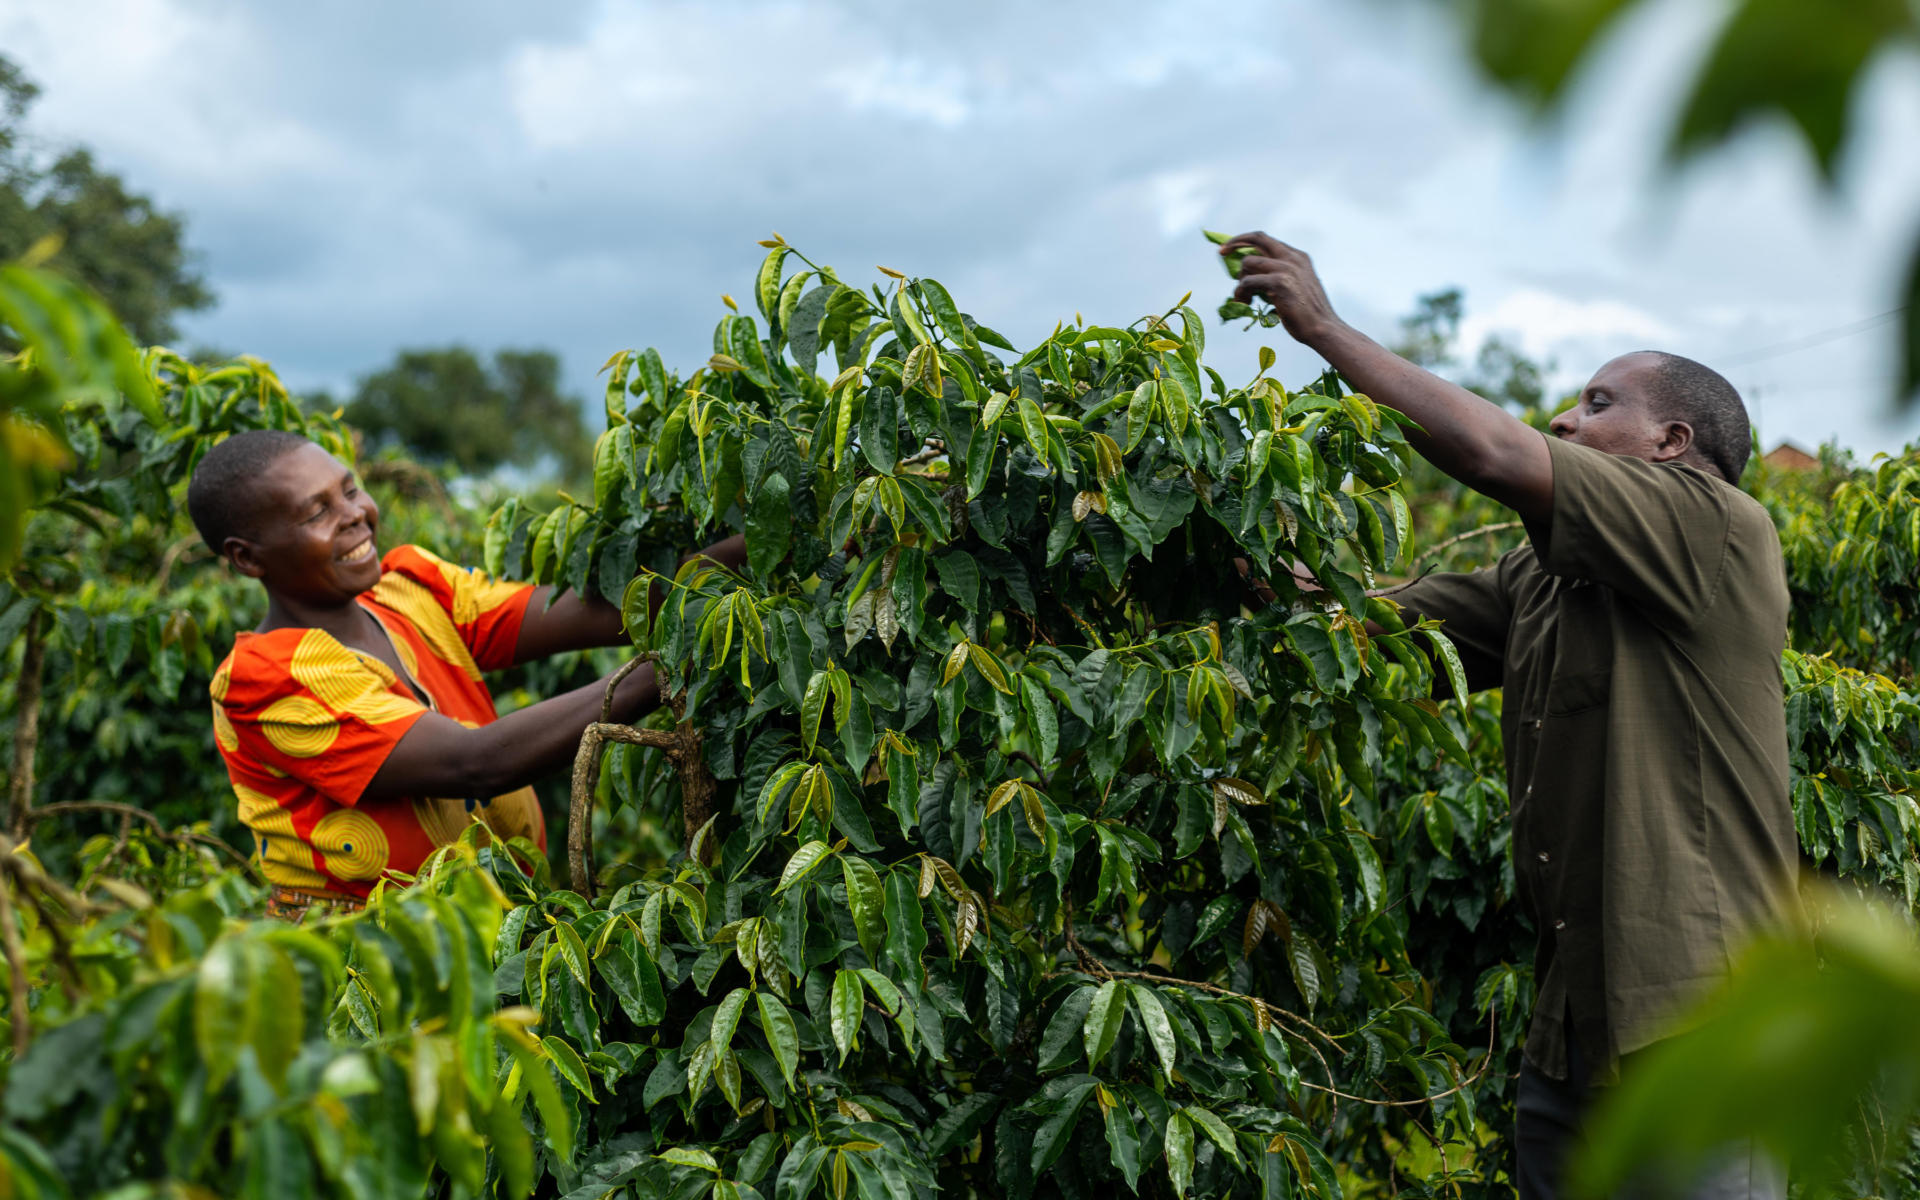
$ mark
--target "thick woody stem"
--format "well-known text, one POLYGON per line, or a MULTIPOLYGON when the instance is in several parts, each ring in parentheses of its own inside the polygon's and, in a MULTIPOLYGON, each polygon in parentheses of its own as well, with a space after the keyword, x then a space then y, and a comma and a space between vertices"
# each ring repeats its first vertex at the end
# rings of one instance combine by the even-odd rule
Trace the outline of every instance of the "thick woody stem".
POLYGON ((671 757, 681 744, 678 734, 603 722, 588 725, 583 733, 573 769, 568 838, 569 866, 574 891, 589 899, 593 897, 592 866, 592 804, 602 765, 602 751, 607 741, 654 747, 667 751, 671 757))
POLYGON ((37 609, 29 616, 25 631, 25 646, 20 675, 16 688, 16 724, 13 749, 13 769, 9 791, 9 825, 16 841, 24 837, 32 804, 35 779, 35 755, 37 744, 45 644, 42 622, 42 611, 37 609))

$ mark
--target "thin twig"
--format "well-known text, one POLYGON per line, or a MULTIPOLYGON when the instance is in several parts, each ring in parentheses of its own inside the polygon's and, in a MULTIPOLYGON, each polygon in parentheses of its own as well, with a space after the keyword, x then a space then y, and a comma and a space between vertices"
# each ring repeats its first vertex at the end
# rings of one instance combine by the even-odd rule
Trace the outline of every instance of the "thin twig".
POLYGON ((173 844, 192 843, 206 846, 224 853, 243 869, 253 873, 254 868, 250 859, 220 839, 188 830, 169 831, 155 814, 137 806, 112 801, 66 801, 46 805, 27 814, 26 825, 30 826, 50 817, 63 814, 91 812, 118 815, 125 820, 139 819, 147 823, 156 835, 173 844))
POLYGON ((14 1058, 16 1062, 25 1054, 30 1043, 28 993, 24 951, 16 921, 7 881, 0 878, 0 940, 9 967, 10 985, 10 1009, 14 1058))
POLYGON ((650 653, 635 658, 624 664, 609 677, 604 689, 600 721, 604 724, 611 723, 615 691, 620 683, 640 666, 650 663, 655 656, 650 653))
POLYGON ((37 606, 28 618, 25 629, 25 647, 16 688, 16 719, 14 731, 12 773, 9 790, 9 826, 16 841, 25 835, 35 787, 35 760, 42 692, 44 654, 46 643, 44 611, 37 606))
POLYGON ((21 894, 26 903, 34 910, 50 939, 53 955, 62 972, 62 990, 70 1004, 77 1003, 80 996, 81 978, 72 957, 70 942, 65 933, 49 912, 45 903, 30 889, 23 888, 21 894))
POLYGON ((1463 1091, 1483 1078, 1493 1058, 1497 1013, 1489 1011, 1489 1039, 1487 1053, 1478 1071, 1445 1091, 1415 1100, 1399 1101, 1370 1099, 1352 1095, 1301 1080, 1302 1086, 1341 1098, 1378 1107, 1419 1107, 1463 1091))
POLYGON ((1479 537, 1491 535, 1522 527, 1524 523, 1519 520, 1511 520, 1487 525, 1452 536, 1438 543, 1424 551, 1409 564, 1410 570, 1415 570, 1424 562, 1457 543, 1479 537))
POLYGON ((899 466, 911 466, 930 462, 945 456, 948 452, 946 445, 938 439, 927 439, 924 447, 918 452, 910 457, 899 460, 899 466))
POLYGON ((1032 768, 1044 786, 1050 786, 1050 778, 1049 774, 1038 760, 1026 750, 1014 749, 1009 752, 1010 756, 1022 761, 1032 768))

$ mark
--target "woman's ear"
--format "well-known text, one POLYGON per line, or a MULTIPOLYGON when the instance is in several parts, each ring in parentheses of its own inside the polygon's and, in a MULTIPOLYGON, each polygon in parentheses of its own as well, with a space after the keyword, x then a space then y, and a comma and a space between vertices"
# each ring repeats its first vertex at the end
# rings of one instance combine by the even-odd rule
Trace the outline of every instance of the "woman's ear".
POLYGON ((1689 424, 1683 421, 1670 421, 1665 423, 1661 437, 1654 450, 1653 461, 1658 462, 1675 461, 1686 457, 1694 447, 1694 432, 1689 424))
POLYGON ((222 543, 222 552, 236 571, 246 576, 257 579, 264 578, 265 567, 259 558, 252 543, 238 537, 230 536, 222 543))

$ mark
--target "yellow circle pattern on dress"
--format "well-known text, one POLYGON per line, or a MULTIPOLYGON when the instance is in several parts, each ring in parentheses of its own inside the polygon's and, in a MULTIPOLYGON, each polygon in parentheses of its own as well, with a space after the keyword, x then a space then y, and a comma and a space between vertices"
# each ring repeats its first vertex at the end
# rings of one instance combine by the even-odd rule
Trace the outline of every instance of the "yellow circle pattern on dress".
POLYGON ((325 869, 336 877, 347 880, 369 880, 377 878, 388 864, 390 852, 385 832, 371 816, 353 809, 341 809, 324 815, 314 826, 309 839, 321 856, 325 869))
POLYGON ((413 812, 421 828, 436 847, 453 844, 473 821, 473 808, 478 807, 460 798, 417 798, 412 803, 413 812))
POLYGON ((312 867, 313 856, 311 847, 297 835, 290 813, 271 797, 240 785, 235 785, 234 790, 239 800, 239 816, 256 837, 256 852, 268 881, 277 885, 325 891, 327 879, 312 867))
POLYGON ((415 715, 423 710, 420 704, 383 689, 370 689, 346 706, 346 711, 368 723, 377 725, 386 724, 415 715))
POLYGON ((335 711, 345 710, 370 688, 369 672, 361 660, 330 634, 320 629, 310 629, 301 638, 291 658, 290 669, 293 678, 335 711))
POLYGON ((220 665, 209 686, 209 693, 216 702, 223 702, 228 692, 231 682, 232 658, 231 653, 220 665))
POLYGON ((316 701, 306 695, 294 695, 275 701, 260 714, 260 729, 272 745, 282 753, 294 758, 309 758, 321 754, 332 746, 338 735, 338 726, 334 715, 316 701))
POLYGON ((237 752, 238 746, 237 735, 222 706, 216 702, 212 710, 213 725, 217 743, 221 748, 229 753, 237 752))
POLYGON ((372 599, 406 618, 438 659, 458 668, 477 681, 482 676, 447 612, 420 583, 390 572, 372 589, 372 599))

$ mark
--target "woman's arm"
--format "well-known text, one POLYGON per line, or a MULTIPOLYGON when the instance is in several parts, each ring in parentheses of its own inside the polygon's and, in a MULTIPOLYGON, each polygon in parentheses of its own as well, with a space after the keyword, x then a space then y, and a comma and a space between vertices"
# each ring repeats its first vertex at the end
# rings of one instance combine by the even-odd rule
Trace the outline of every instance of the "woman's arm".
MULTIPOLYGON (((422 796, 488 797, 523 786, 573 759, 586 726, 600 719, 606 679, 516 711, 476 730, 436 712, 424 713, 398 742, 359 798, 364 802, 422 796)), ((659 693, 652 665, 640 665, 615 687, 612 718, 626 724, 658 705, 659 693)))

